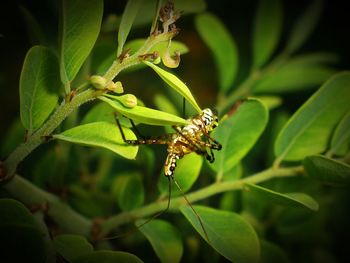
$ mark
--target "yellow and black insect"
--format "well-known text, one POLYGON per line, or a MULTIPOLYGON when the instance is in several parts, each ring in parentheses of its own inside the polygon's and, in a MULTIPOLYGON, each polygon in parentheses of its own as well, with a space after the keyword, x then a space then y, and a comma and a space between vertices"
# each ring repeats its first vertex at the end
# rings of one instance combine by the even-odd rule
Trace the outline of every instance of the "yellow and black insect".
MULTIPOLYGON (((214 155, 212 150, 219 150, 222 148, 221 144, 211 137, 210 133, 218 124, 218 118, 216 112, 208 108, 206 108, 199 114, 189 119, 190 124, 182 127, 178 126, 173 126, 175 132, 173 133, 165 134, 157 137, 145 138, 134 140, 128 140, 126 139, 118 119, 117 122, 124 142, 131 145, 154 144, 164 144, 168 145, 167 151, 168 153, 164 167, 164 173, 166 177, 172 177, 176 166, 176 160, 181 158, 185 155, 194 152, 205 157, 209 162, 213 162, 215 160, 214 155)), ((136 127, 131 120, 132 125, 138 134, 136 127)), ((137 135, 141 137, 140 134, 137 135)))
POLYGON ((170 133, 155 137, 145 138, 140 134, 132 120, 130 119, 132 125, 140 139, 134 140, 127 140, 121 126, 120 122, 116 119, 121 135, 125 143, 132 145, 155 144, 162 144, 167 145, 167 157, 164 166, 164 173, 169 181, 169 197, 167 207, 165 210, 157 214, 138 227, 140 227, 154 218, 168 210, 170 203, 171 188, 170 183, 170 178, 172 179, 195 214, 199 221, 206 236, 209 242, 209 239, 201 219, 185 196, 173 175, 176 167, 176 163, 177 159, 180 159, 187 154, 194 152, 205 157, 210 162, 214 162, 215 159, 213 150, 221 150, 222 145, 210 136, 211 131, 217 127, 218 123, 218 118, 217 113, 213 110, 206 108, 200 113, 189 119, 190 124, 182 127, 180 126, 172 126, 175 131, 174 133, 170 133))

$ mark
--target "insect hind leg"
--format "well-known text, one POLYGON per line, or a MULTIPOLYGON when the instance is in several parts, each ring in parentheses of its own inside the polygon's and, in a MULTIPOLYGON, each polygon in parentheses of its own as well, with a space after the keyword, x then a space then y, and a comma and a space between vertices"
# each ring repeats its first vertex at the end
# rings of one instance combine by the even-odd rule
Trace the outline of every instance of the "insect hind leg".
MULTIPOLYGON (((142 135, 142 139, 130 140, 128 138, 127 140, 125 135, 119 120, 117 116, 117 113, 115 113, 115 119, 121 135, 123 140, 126 144, 133 145, 153 144, 166 144, 168 140, 167 136, 166 135, 162 135, 157 137, 144 138, 142 135)), ((136 134, 140 136, 140 134, 135 125, 131 119, 129 119, 133 127, 135 128, 136 134)))

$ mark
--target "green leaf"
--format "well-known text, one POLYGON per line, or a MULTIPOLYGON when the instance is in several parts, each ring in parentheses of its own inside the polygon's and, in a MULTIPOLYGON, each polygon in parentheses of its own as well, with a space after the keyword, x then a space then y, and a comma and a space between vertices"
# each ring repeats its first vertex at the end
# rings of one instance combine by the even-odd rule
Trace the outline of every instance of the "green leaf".
POLYGON ((95 122, 107 122, 116 124, 116 122, 114 114, 115 110, 109 105, 105 103, 98 103, 91 108, 82 119, 81 124, 85 124, 95 122))
POLYGON ((274 262, 285 263, 289 263, 289 261, 285 251, 275 244, 265 240, 260 239, 261 251, 260 263, 269 263, 274 262))
POLYGON ((290 53, 294 52, 301 47, 314 30, 319 20, 321 13, 323 9, 324 1, 322 0, 313 0, 307 7, 302 15, 298 18, 293 27, 287 42, 286 50, 290 53))
POLYGON ((218 127, 214 130, 212 134, 222 145, 222 150, 216 153, 216 161, 210 166, 216 171, 226 172, 235 166, 249 151, 254 145, 265 128, 268 120, 268 112, 265 106, 259 101, 255 99, 249 99, 242 104, 232 116, 220 123, 218 127))
POLYGON ((336 72, 336 70, 328 66, 322 65, 320 63, 322 59, 326 62, 327 59, 332 59, 328 54, 324 54, 329 57, 322 58, 321 54, 309 54, 293 58, 275 71, 265 74, 257 83, 254 87, 254 91, 258 93, 281 93, 302 90, 308 88, 312 88, 324 82, 336 72))
POLYGON ((324 64, 333 64, 339 60, 338 56, 332 53, 319 52, 317 53, 309 53, 293 57, 284 64, 275 70, 265 74, 254 86, 254 91, 258 93, 265 92, 281 93, 299 90, 307 88, 311 88, 322 83, 335 73, 335 70, 329 66, 324 64))
POLYGON ((145 107, 140 106, 136 106, 132 108, 127 108, 121 105, 121 103, 115 100, 112 100, 106 97, 99 97, 99 99, 107 103, 120 113, 125 116, 140 123, 163 126, 164 125, 187 125, 188 121, 174 115, 164 112, 145 107))
MULTIPOLYGON (((151 244, 154 250, 161 262, 166 263, 173 263, 180 262, 183 252, 183 247, 181 238, 179 230, 169 223, 165 221, 161 220, 154 220, 140 227, 139 229, 142 233, 148 240, 151 244)), ((146 220, 138 220, 135 225, 139 225, 143 224, 146 220)))
MULTIPOLYGON (((81 124, 85 124, 95 122, 108 122, 116 125, 115 113, 115 109, 108 104, 106 103, 98 103, 91 108, 82 119, 81 124)), ((122 126, 129 128, 133 127, 132 126, 130 122, 130 120, 123 116, 118 116, 118 118, 122 126)))
POLYGON ((63 15, 62 19, 61 38, 60 67, 61 79, 66 88, 66 92, 70 91, 67 88, 69 82, 73 80, 86 59, 90 53, 98 37, 101 25, 103 13, 103 0, 97 0, 85 1, 83 0, 64 0, 63 3, 62 13, 63 15))
POLYGON ((190 90, 186 85, 186 84, 182 82, 179 78, 171 73, 164 70, 154 64, 147 61, 144 61, 144 63, 153 69, 163 80, 165 82, 171 87, 183 96, 198 112, 201 112, 201 108, 199 107, 190 90))
POLYGON ((75 263, 102 263, 100 262, 107 263, 125 262, 132 263, 142 263, 143 261, 141 260, 136 256, 130 253, 118 251, 101 250, 99 251, 95 251, 88 254, 86 254, 75 259, 70 262, 75 263))
POLYGON ((258 200, 265 200, 265 202, 270 202, 281 205, 286 206, 298 206, 305 207, 311 210, 316 211, 318 210, 318 203, 314 199, 307 195, 303 193, 286 193, 282 194, 260 186, 253 184, 249 183, 245 184, 250 192, 256 196, 258 200))
POLYGON ((118 189, 117 198, 118 203, 120 208, 124 211, 129 211, 136 208, 141 207, 144 202, 144 190, 140 174, 130 173, 126 175, 118 175, 113 183, 113 188, 118 189))
POLYGON ((53 244, 55 249, 59 254, 63 256, 63 258, 70 262, 71 261, 80 256, 93 252, 93 246, 87 241, 85 237, 78 235, 68 234, 64 234, 62 235, 56 236, 53 240, 53 244))
POLYGON ((280 106, 283 102, 281 97, 277 96, 254 96, 253 98, 257 99, 263 103, 267 108, 267 109, 271 110, 276 108, 280 106))
POLYGON ((31 133, 41 126, 56 106, 58 101, 58 91, 61 86, 61 83, 59 77, 59 70, 57 58, 51 50, 42 46, 34 46, 28 51, 22 69, 20 80, 20 113, 23 126, 31 133))
MULTIPOLYGON (((259 240, 252 226, 245 221, 241 216, 231 212, 223 211, 201 206, 193 206, 195 210, 202 220, 210 241, 210 245, 222 255, 226 258, 236 263, 249 263, 258 262, 260 251, 259 240)), ((186 218, 201 235, 205 239, 206 239, 205 235, 198 219, 193 212, 188 206, 183 206, 179 208, 186 218)))
POLYGON ((346 185, 350 184, 350 167, 348 164, 340 162, 336 160, 330 159, 324 156, 318 155, 309 156, 304 159, 303 162, 304 167, 308 175, 312 178, 324 183, 336 185, 346 185))
POLYGON ((349 149, 350 135, 350 112, 348 112, 342 119, 337 126, 332 137, 331 143, 331 147, 330 152, 334 153, 341 156, 346 154, 349 149))
POLYGON ((276 48, 280 38, 282 26, 282 20, 283 16, 282 9, 282 4, 280 0, 260 0, 259 4, 255 18, 253 34, 253 65, 257 68, 263 65, 269 59, 276 48))
POLYGON ((232 85, 234 81, 238 68, 238 53, 235 41, 223 23, 215 15, 208 13, 203 13, 196 16, 195 21, 195 26, 199 34, 203 40, 209 48, 213 54, 217 69, 220 89, 224 92, 228 91, 232 85))
POLYGON ((1 262, 45 262, 47 249, 46 249, 42 234, 39 229, 34 217, 24 205, 16 200, 3 198, 4 199, 0 199, 0 230, 1 262))
POLYGON ((179 115, 179 113, 174 104, 165 96, 161 94, 155 94, 154 101, 154 103, 158 109, 162 111, 167 112, 174 115, 179 115))
POLYGON ((118 45, 117 56, 118 56, 122 53, 124 44, 131 29, 131 27, 142 2, 142 0, 128 0, 123 13, 120 24, 118 34, 118 45))
MULTIPOLYGON (((176 180, 180 186, 183 192, 187 192, 193 185, 197 179, 200 173, 203 161, 203 157, 196 154, 197 153, 192 153, 185 156, 181 159, 177 161, 177 166, 174 172, 174 176, 176 180)), ((168 184, 168 180, 166 180, 165 176, 160 176, 158 183, 158 187, 159 191, 163 194, 168 194, 169 188, 168 184)), ((180 195, 181 193, 175 185, 171 181, 172 185, 172 196, 180 195)), ((164 175, 164 173, 161 174, 164 175)))
POLYGON ((274 148, 275 154, 280 160, 284 160, 295 161, 300 160, 309 155, 320 153, 326 150, 332 132, 337 124, 346 112, 350 111, 350 104, 348 100, 350 97, 350 72, 341 72, 331 78, 316 92, 309 98, 289 120, 279 134, 276 140, 274 148))
MULTIPOLYGON (((119 129, 116 124, 112 124, 107 122, 93 122, 95 123, 84 124, 65 131, 59 134, 52 135, 54 138, 66 141, 83 145, 100 147, 108 149, 128 159, 134 159, 136 156, 138 150, 138 146, 130 146, 126 144, 123 140, 121 135, 119 129)), ((123 128, 124 133, 127 139, 137 139, 133 132, 129 129, 123 128)))

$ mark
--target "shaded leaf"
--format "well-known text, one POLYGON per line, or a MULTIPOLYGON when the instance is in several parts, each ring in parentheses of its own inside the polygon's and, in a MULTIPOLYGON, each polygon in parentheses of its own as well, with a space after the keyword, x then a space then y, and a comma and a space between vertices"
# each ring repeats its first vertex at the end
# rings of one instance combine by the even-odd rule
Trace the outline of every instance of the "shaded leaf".
POLYGON ((284 250, 280 247, 275 244, 265 240, 260 239, 261 251, 261 257, 259 262, 262 263, 268 263, 275 262, 284 263, 288 263, 290 262, 284 250))
MULTIPOLYGON (((198 213, 202 220, 210 241, 210 245, 222 255, 226 258, 237 263, 242 263, 246 262, 249 263, 258 262, 260 251, 259 240, 252 226, 247 223, 241 216, 231 212, 223 211, 201 206, 193 206, 196 212, 198 213)), ((189 206, 183 206, 179 209, 204 239, 206 239, 205 235, 198 219, 189 206)))
MULTIPOLYGON (((192 153, 185 156, 181 159, 177 161, 177 166, 174 172, 174 177, 180 186, 183 192, 187 192, 193 185, 197 179, 200 173, 203 161, 203 157, 194 153, 192 153)), ((168 194, 169 189, 167 177, 166 179, 165 176, 160 176, 158 183, 158 187, 159 191, 163 194, 168 194)), ((172 196, 180 195, 181 194, 176 186, 172 182, 172 196)), ((164 175, 164 172, 161 174, 164 175)))
POLYGON ((59 70, 57 57, 55 55, 50 49, 42 46, 34 46, 28 51, 22 69, 20 80, 20 113, 23 126, 31 133, 41 126, 51 113, 56 106, 58 101, 58 92, 61 85, 59 77, 59 70))
POLYGON ((40 44, 44 45, 48 44, 47 41, 46 37, 39 23, 36 19, 31 13, 30 11, 23 6, 19 6, 19 10, 22 16, 25 23, 23 24, 26 26, 27 32, 28 35, 32 44, 40 44))
POLYGON ((273 203, 285 206, 300 206, 305 207, 314 211, 318 211, 318 204, 314 199, 307 195, 303 193, 279 193, 263 187, 253 184, 247 183, 246 185, 251 193, 255 194, 258 199, 259 197, 259 200, 264 200, 267 202, 273 202, 273 203))
POLYGON ((208 13, 203 13, 196 16, 195 21, 195 25, 198 32, 203 40, 209 48, 213 54, 217 69, 218 73, 218 77, 220 89, 224 92, 228 91, 232 85, 234 81, 238 68, 238 53, 235 41, 225 26, 215 15, 208 13))
POLYGON ((143 261, 141 260, 136 256, 130 253, 118 251, 101 250, 99 251, 95 251, 88 254, 86 254, 75 259, 70 262, 75 263, 102 263, 100 262, 107 263, 123 262, 134 263, 142 263, 143 261))
MULTIPOLYGON (((108 149, 126 158, 130 159, 134 159, 136 155, 138 150, 138 146, 130 146, 126 144, 123 140, 117 125, 106 122, 95 122, 92 123, 81 125, 65 131, 59 134, 52 135, 54 138, 66 141, 83 145, 100 147, 108 149)), ((127 139, 137 139, 133 132, 129 129, 123 128, 124 133, 127 139)))
POLYGON ((183 96, 198 112, 201 112, 201 110, 197 103, 188 87, 179 78, 173 74, 162 69, 154 64, 147 61, 144 61, 144 63, 153 69, 163 80, 165 82, 171 87, 183 96))
POLYGON ((212 133, 213 137, 219 141, 222 145, 222 150, 216 153, 216 161, 211 166, 214 170, 223 172, 227 171, 236 165, 249 151, 253 146, 265 128, 268 118, 268 112, 265 106, 259 101, 255 99, 249 99, 242 104, 232 116, 220 123, 218 127, 212 133))
POLYGON ((139 174, 130 173, 127 175, 122 175, 124 176, 119 175, 115 180, 113 184, 113 188, 118 189, 117 198, 118 203, 120 208, 124 211, 129 211, 136 208, 141 207, 144 202, 144 190, 141 178, 139 174))
POLYGON ((118 56, 122 53, 124 44, 125 43, 130 31, 134 20, 142 2, 142 0, 128 0, 125 7, 123 14, 121 18, 120 24, 118 32, 118 45, 117 56, 118 56))
POLYGON ((324 1, 322 0, 313 0, 305 10, 296 21, 293 27, 288 40, 286 48, 287 52, 291 53, 295 51, 300 48, 311 34, 315 28, 319 20, 321 13, 323 9, 324 1))
POLYGON ((0 149, 0 153, 2 157, 9 155, 15 148, 17 146, 21 143, 22 143, 24 138, 25 132, 25 130, 19 118, 18 118, 11 124, 6 132, 6 133, 1 140, 0 149))
POLYGON ((348 164, 340 162, 336 160, 330 159, 324 156, 320 155, 310 156, 306 157, 303 161, 303 165, 308 175, 312 178, 324 183, 332 184, 337 185, 346 185, 350 184, 350 167, 348 164))
POLYGON ((113 210, 113 201, 109 195, 100 191, 95 190, 87 189, 80 185, 76 184, 69 187, 69 202, 74 209, 78 212, 90 218, 103 217, 107 216, 111 214, 113 210))
POLYGON ((277 46, 280 38, 282 26, 282 19, 283 15, 282 10, 282 4, 280 0, 260 0, 255 18, 253 34, 253 63, 254 67, 259 67, 263 65, 271 56, 277 46))
POLYGON ((300 160, 308 155, 320 153, 326 150, 332 132, 336 125, 344 115, 350 108, 348 101, 350 94, 350 72, 342 72, 329 79, 323 86, 308 99, 289 120, 279 134, 275 142, 274 148, 275 154, 280 160, 288 160, 292 161, 300 160))
POLYGON ((336 72, 336 70, 327 66, 312 63, 308 63, 306 60, 300 59, 295 59, 288 62, 275 71, 266 74, 258 81, 254 87, 254 91, 258 93, 281 93, 294 91, 301 90, 308 88, 313 88, 318 85, 324 82, 336 72))
POLYGON ((64 0, 63 3, 62 13, 63 15, 62 19, 61 38, 61 57, 60 70, 62 83, 65 83, 66 92, 70 90, 67 87, 69 82, 73 80, 86 59, 90 53, 98 37, 101 25, 103 13, 103 0, 97 0, 86 1, 82 0, 64 0))
POLYGON ((15 200, 3 198, 0 201, 0 230, 1 262, 28 262, 32 263, 41 262, 45 262, 46 256, 46 249, 43 237, 33 216, 23 204, 15 200))
POLYGON ((160 125, 158 126, 167 125, 187 125, 188 121, 174 115, 164 112, 145 107, 140 106, 136 106, 132 108, 127 108, 121 105, 121 103, 115 100, 112 100, 106 97, 99 97, 99 99, 107 103, 120 113, 131 119, 141 123, 152 125, 160 125))
POLYGON ((335 70, 331 68, 328 64, 333 64, 339 61, 339 57, 335 53, 321 52, 314 53, 308 53, 295 56, 287 61, 287 62, 278 68, 265 74, 260 81, 258 81, 255 87, 255 91, 260 92, 281 92, 292 91, 312 87, 325 81, 335 70))
POLYGON ((53 239, 53 244, 56 251, 65 258, 69 262, 80 256, 93 252, 93 246, 87 241, 85 237, 78 235, 68 234, 65 234, 57 236, 53 239))
POLYGON ((331 143, 330 152, 341 156, 346 154, 349 149, 350 137, 350 112, 348 112, 342 119, 337 126, 332 137, 331 143))
MULTIPOLYGON (((146 224, 139 228, 139 229, 146 237, 151 244, 154 250, 161 262, 166 263, 173 263, 180 262, 183 252, 183 247, 181 238, 179 230, 169 223, 165 221, 161 220, 153 220, 146 224)), ((135 225, 141 225, 146 221, 144 220, 138 220, 135 225)))

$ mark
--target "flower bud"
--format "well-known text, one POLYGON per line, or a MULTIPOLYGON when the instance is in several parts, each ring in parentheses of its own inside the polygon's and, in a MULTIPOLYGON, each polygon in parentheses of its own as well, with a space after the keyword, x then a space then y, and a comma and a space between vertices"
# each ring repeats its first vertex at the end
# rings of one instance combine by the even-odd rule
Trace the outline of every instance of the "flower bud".
POLYGON ((124 95, 119 97, 119 101, 123 104, 123 106, 130 108, 132 108, 136 106, 137 104, 137 100, 136 96, 135 96, 132 94, 126 94, 124 95))
POLYGON ((98 75, 94 75, 90 77, 90 83, 97 89, 104 89, 107 83, 107 80, 103 77, 98 75))
POLYGON ((120 94, 124 92, 122 84, 120 81, 116 82, 111 81, 106 87, 106 89, 115 93, 120 94))
POLYGON ((180 62, 180 53, 179 51, 175 51, 175 56, 174 58, 170 56, 169 49, 168 47, 167 49, 164 53, 162 57, 163 64, 167 67, 170 68, 177 68, 179 66, 180 62))

